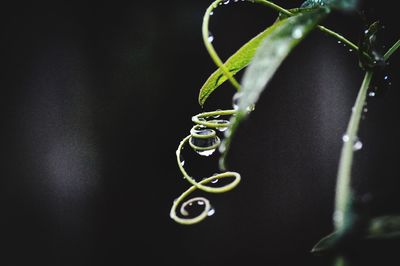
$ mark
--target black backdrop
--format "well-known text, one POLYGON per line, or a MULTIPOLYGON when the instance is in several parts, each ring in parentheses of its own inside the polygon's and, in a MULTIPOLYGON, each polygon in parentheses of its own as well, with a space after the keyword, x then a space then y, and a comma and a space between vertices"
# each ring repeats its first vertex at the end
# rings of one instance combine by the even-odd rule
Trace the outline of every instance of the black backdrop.
MULTIPOLYGON (((235 190, 221 195, 208 195, 217 213, 200 224, 187 227, 175 223, 168 217, 172 201, 189 186, 182 178, 175 161, 175 148, 192 126, 190 116, 202 111, 197 104, 198 89, 215 68, 201 41, 201 18, 210 1, 172 1, 148 1, 80 3, 60 2, 13 3, 2 11, 2 65, 1 143, 0 232, 2 246, 0 260, 2 265, 153 265, 291 265, 329 265, 328 261, 309 255, 312 244, 332 230, 331 222, 335 181, 341 142, 363 74, 357 65, 357 56, 328 36, 315 31, 289 56, 262 96, 256 110, 240 129, 234 142, 228 166, 242 174, 243 181, 235 190)), ((357 152, 354 170, 354 187, 371 198, 370 211, 374 215, 398 212, 398 142, 399 55, 395 53, 388 70, 393 85, 368 102, 368 111, 362 123, 360 135, 364 148, 357 152)), ((210 22, 217 50, 224 59, 243 43, 274 21, 276 15, 263 7, 248 3, 233 3, 217 9, 210 22)), ((390 46, 399 36, 395 1, 363 1, 361 8, 369 20, 379 17, 385 26, 383 42, 390 46)), ((356 14, 332 14, 324 23, 357 42, 365 28, 363 20, 356 14)), ((207 175, 216 171, 216 158, 204 158, 188 153, 186 163, 194 175, 207 175)), ((204 110, 229 108, 234 90, 225 84, 207 103, 204 110)), ((362 255, 374 263, 383 258, 388 265, 390 256, 378 245, 362 255)), ((297 7, 302 1, 276 1, 286 7, 297 7)), ((395 251, 399 243, 391 243, 395 251)))

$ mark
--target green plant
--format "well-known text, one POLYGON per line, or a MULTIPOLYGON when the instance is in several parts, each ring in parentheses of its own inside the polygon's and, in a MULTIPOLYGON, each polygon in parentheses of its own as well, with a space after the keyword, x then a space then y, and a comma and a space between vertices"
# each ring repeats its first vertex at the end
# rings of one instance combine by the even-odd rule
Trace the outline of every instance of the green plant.
POLYGON ((351 188, 351 171, 353 160, 353 154, 359 144, 357 140, 357 134, 367 94, 375 71, 385 66, 390 57, 400 47, 400 39, 385 53, 380 54, 376 47, 376 34, 379 28, 379 22, 373 23, 366 32, 363 40, 358 46, 339 34, 318 24, 333 11, 354 9, 356 5, 356 0, 307 0, 300 8, 286 9, 266 0, 252 0, 251 2, 263 5, 277 11, 279 15, 275 23, 263 31, 245 44, 225 62, 220 59, 213 47, 208 28, 210 16, 216 7, 229 1, 217 0, 210 5, 204 14, 202 33, 205 46, 218 68, 207 80, 200 90, 198 103, 202 106, 211 94, 225 81, 229 81, 238 91, 233 97, 234 108, 230 110, 221 110, 206 112, 193 116, 192 120, 195 124, 189 135, 182 140, 176 152, 177 163, 184 177, 192 186, 174 201, 170 213, 171 218, 181 224, 192 224, 200 222, 208 216, 213 210, 209 201, 203 197, 197 197, 184 201, 196 189, 213 193, 221 193, 233 189, 240 181, 241 177, 239 173, 229 171, 217 174, 198 182, 186 172, 181 159, 181 151, 187 143, 196 151, 202 155, 210 155, 218 148, 221 154, 220 161, 220 169, 226 171, 226 159, 233 136, 240 123, 252 112, 260 95, 281 64, 292 50, 313 30, 317 29, 328 34, 346 44, 353 50, 358 52, 360 66, 366 73, 357 96, 346 132, 343 138, 343 145, 338 170, 334 219, 335 232, 319 241, 311 251, 318 253, 330 252, 337 255, 336 265, 345 264, 345 256, 340 255, 348 244, 357 239, 370 238, 378 239, 396 237, 400 236, 400 217, 394 216, 375 217, 366 221, 358 211, 356 207, 355 196, 351 188), (188 218, 187 206, 196 202, 204 208, 196 217, 188 218), (215 181, 226 178, 231 179, 230 183, 220 186, 212 185, 215 181), (245 68, 244 75, 241 84, 236 80, 234 75, 245 68), (224 132, 224 140, 220 139, 217 135, 218 130, 224 132), (229 120, 222 119, 218 116, 230 116, 229 120), (178 215, 178 206, 180 206, 180 215, 178 215))

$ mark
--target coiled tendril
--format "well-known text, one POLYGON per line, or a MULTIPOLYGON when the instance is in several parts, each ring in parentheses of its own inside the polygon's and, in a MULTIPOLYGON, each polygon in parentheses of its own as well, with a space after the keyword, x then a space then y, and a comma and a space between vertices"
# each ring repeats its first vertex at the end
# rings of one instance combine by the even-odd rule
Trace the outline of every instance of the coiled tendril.
MULTIPOLYGON (((191 193, 197 189, 207 192, 214 193, 220 193, 228 191, 234 188, 240 181, 241 177, 239 173, 229 171, 213 175, 198 182, 187 173, 183 166, 183 162, 181 162, 181 152, 185 144, 189 143, 190 147, 199 153, 207 156, 212 154, 217 147, 223 153, 225 143, 221 141, 217 135, 215 130, 223 131, 230 126, 229 120, 218 120, 214 118, 217 116, 235 115, 236 110, 216 110, 218 111, 205 112, 192 117, 192 121, 196 124, 192 128, 189 135, 181 141, 176 152, 176 156, 179 168, 185 178, 192 186, 178 197, 173 203, 170 213, 170 217, 177 222, 183 224, 192 224, 200 222, 207 217, 212 209, 209 200, 203 197, 197 197, 184 201, 191 193), (186 208, 194 202, 196 202, 203 207, 203 212, 192 218, 188 218, 189 214, 186 208), (213 181, 226 178, 233 178, 232 182, 220 187, 208 186, 207 184, 213 181), (177 208, 181 203, 181 207, 179 210, 180 216, 177 215, 177 208)), ((202 34, 204 43, 207 50, 216 65, 222 72, 233 86, 240 92, 240 85, 227 68, 219 57, 209 39, 209 20, 213 10, 224 3, 228 3, 230 1, 220 0, 215 0, 207 9, 204 15, 202 27, 202 34)), ((266 0, 246 0, 249 2, 261 4, 287 16, 292 16, 296 14, 271 2, 266 0)), ((320 30, 336 38, 353 49, 358 51, 358 46, 337 33, 325 27, 318 25, 320 30)), ((398 43, 397 46, 392 52, 388 52, 389 55, 400 46, 398 43)), ((230 131, 226 131, 225 136, 229 135, 230 131)))
POLYGON ((210 151, 210 154, 203 154, 205 155, 209 155, 220 146, 221 142, 216 131, 223 131, 228 127, 230 122, 228 120, 218 119, 214 118, 218 116, 234 115, 237 110, 216 110, 218 111, 206 112, 193 116, 192 120, 195 124, 190 131, 190 134, 181 141, 176 152, 176 157, 179 168, 183 175, 183 176, 192 186, 178 197, 173 203, 170 213, 170 217, 177 222, 183 224, 192 224, 197 223, 209 216, 211 211, 213 210, 209 200, 203 197, 197 197, 186 200, 186 199, 191 193, 197 189, 211 193, 222 193, 230 190, 237 186, 240 181, 241 177, 239 173, 231 171, 215 174, 198 182, 186 172, 183 162, 181 160, 181 153, 185 145, 188 143, 191 148, 198 152, 205 152, 210 151), (197 202, 201 205, 203 209, 200 214, 192 218, 187 218, 189 214, 186 208, 194 202, 197 202), (227 184, 218 187, 206 185, 209 183, 224 178, 233 178, 233 180, 227 184), (182 206, 179 210, 180 216, 178 216, 177 208, 180 204, 182 206))

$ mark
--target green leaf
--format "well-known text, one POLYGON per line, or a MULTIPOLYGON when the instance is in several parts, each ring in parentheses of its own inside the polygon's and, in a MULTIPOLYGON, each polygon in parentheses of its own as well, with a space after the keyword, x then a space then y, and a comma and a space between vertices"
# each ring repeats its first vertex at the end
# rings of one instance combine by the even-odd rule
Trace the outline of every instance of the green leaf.
POLYGON ((256 103, 260 95, 281 64, 288 55, 301 41, 308 33, 316 27, 318 23, 327 13, 326 9, 319 8, 312 11, 302 13, 280 21, 275 24, 268 35, 260 45, 256 52, 252 61, 246 69, 242 82, 242 88, 240 92, 237 109, 237 114, 231 118, 231 127, 225 132, 226 138, 222 146, 222 156, 220 160, 220 168, 225 169, 225 158, 228 151, 233 134, 238 126, 242 119, 246 117, 250 108, 256 103))
POLYGON ((367 238, 370 239, 385 239, 400 238, 400 216, 380 216, 382 217, 377 217, 371 220, 370 223, 368 230, 367 238))
POLYGON ((322 253, 327 252, 334 248, 337 240, 337 233, 335 232, 332 233, 324 237, 312 248, 311 252, 314 253, 318 254, 322 253))
MULTIPOLYGON (((370 241, 390 239, 400 239, 400 216, 382 216, 371 219, 369 222, 367 230, 361 238, 360 240, 366 241, 370 241)), ((311 252, 317 254, 326 253, 335 249, 338 242, 340 236, 338 232, 334 232, 322 238, 312 249, 311 252)))
MULTIPOLYGON (((225 67, 229 70, 232 75, 234 75, 244 68, 249 64, 253 57, 258 47, 263 40, 272 32, 276 25, 272 25, 260 33, 245 44, 237 51, 224 63, 225 67)), ((210 76, 206 81, 200 90, 199 96, 198 100, 200 105, 203 106, 207 99, 213 91, 226 81, 227 79, 223 73, 219 68, 214 72, 210 76)))

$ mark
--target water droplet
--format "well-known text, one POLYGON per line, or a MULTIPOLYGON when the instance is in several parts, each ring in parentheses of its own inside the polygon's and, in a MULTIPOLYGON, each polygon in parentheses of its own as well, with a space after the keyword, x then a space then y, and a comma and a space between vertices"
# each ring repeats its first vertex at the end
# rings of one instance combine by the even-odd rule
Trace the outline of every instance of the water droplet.
POLYGON ((224 153, 226 149, 226 145, 224 140, 223 143, 222 141, 219 147, 219 151, 220 153, 224 153))
POLYGON ((357 142, 356 140, 353 146, 353 150, 355 151, 359 151, 358 150, 362 149, 363 145, 361 141, 357 140, 357 142))
POLYGON ((214 184, 217 183, 219 179, 217 178, 214 179, 210 182, 214 184))
POLYGON ((339 41, 336 42, 339 44, 343 43, 339 40, 339 41))
POLYGON ((211 216, 215 214, 215 209, 214 208, 210 208, 207 214, 209 216, 211 216))
POLYGON ((353 52, 353 48, 352 50, 351 48, 347 51, 352 52, 353 52))
POLYGON ((227 130, 230 122, 227 120, 219 119, 221 120, 210 120, 209 122, 217 124, 219 124, 222 126, 216 126, 218 127, 214 128, 221 132, 223 132, 227 130))
POLYGON ((368 94, 369 97, 373 97, 377 94, 373 91, 370 91, 368 94))
POLYGON ((185 163, 185 161, 182 154, 181 152, 179 156, 180 158, 180 162, 183 167, 185 163))
MULTIPOLYGON (((354 141, 353 142, 353 150, 356 151, 362 149, 363 145, 361 141, 357 138, 359 137, 355 137, 354 141)), ((346 142, 350 141, 350 137, 347 134, 342 137, 343 142, 346 142)))
POLYGON ((215 149, 219 145, 220 141, 219 137, 217 136, 216 135, 214 130, 206 128, 201 128, 199 129, 197 125, 196 127, 192 128, 191 133, 191 138, 189 139, 189 143, 192 148, 199 154, 203 156, 209 156, 214 153, 215 149))
POLYGON ((215 133, 214 130, 207 128, 206 127, 202 125, 198 125, 197 127, 192 129, 191 132, 192 135, 195 134, 203 136, 207 136, 207 135, 211 136, 216 134, 215 133))
POLYGON ((249 112, 251 112, 255 110, 255 104, 250 104, 252 105, 250 105, 245 109, 249 112))
MULTIPOLYGON (((219 118, 220 116, 220 114, 216 114, 216 115, 210 117, 215 118, 219 118)), ((217 109, 219 110, 215 110, 219 112, 219 111, 223 111, 221 109, 217 109)))
POLYGON ((201 206, 205 204, 206 203, 202 200, 199 200, 198 199, 197 204, 201 206))
POLYGON ((211 149, 207 150, 195 150, 199 155, 204 156, 208 156, 212 155, 215 151, 217 149, 211 149))
POLYGON ((364 108, 363 111, 365 113, 369 112, 368 111, 368 108, 364 108))
POLYGON ((295 27, 292 33, 292 37, 296 39, 300 39, 303 35, 304 31, 304 27, 300 26, 296 26, 298 27, 295 27))
POLYGON ((224 4, 226 5, 229 4, 230 0, 224 0, 223 3, 224 4))
POLYGON ((239 105, 239 101, 242 95, 242 93, 238 92, 234 94, 232 102, 233 107, 236 111, 239 108, 238 103, 239 105))
POLYGON ((209 32, 208 40, 210 43, 214 41, 214 36, 209 32))

